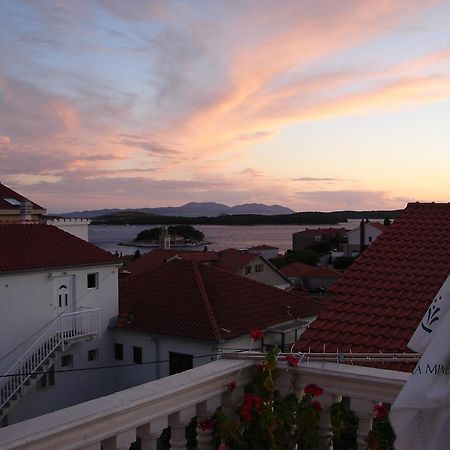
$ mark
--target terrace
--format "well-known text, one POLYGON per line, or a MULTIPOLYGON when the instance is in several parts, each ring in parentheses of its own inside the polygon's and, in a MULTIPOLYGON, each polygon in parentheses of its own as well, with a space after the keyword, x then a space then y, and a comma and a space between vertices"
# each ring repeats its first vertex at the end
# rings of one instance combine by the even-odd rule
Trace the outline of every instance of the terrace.
MULTIPOLYGON (((185 372, 151 382, 0 429, 0 449, 31 449, 126 450, 139 438, 142 450, 156 450, 158 437, 166 427, 171 426, 171 449, 178 450, 186 449, 185 428, 194 416, 201 420, 211 417, 220 407, 226 412, 232 409, 236 397, 250 380, 256 364, 263 356, 255 352, 243 354, 228 354, 221 359, 185 372), (233 381, 237 384, 236 392, 230 393, 226 386, 233 381)), ((357 435, 358 450, 366 448, 365 438, 372 426, 373 408, 377 402, 392 403, 408 378, 408 373, 355 365, 350 364, 361 359, 366 361, 385 358, 380 355, 331 355, 323 354, 321 360, 306 359, 297 367, 288 367, 283 361, 278 364, 277 387, 283 395, 293 392, 301 396, 303 387, 313 383, 321 386, 325 391, 320 397, 322 411, 320 416, 319 431, 322 448, 331 448, 330 406, 344 397, 349 397, 351 408, 359 420, 357 435)), ((203 430, 197 427, 197 449, 213 449, 212 430, 203 430)), ((402 362, 406 359, 411 362, 415 355, 388 356, 402 362)))

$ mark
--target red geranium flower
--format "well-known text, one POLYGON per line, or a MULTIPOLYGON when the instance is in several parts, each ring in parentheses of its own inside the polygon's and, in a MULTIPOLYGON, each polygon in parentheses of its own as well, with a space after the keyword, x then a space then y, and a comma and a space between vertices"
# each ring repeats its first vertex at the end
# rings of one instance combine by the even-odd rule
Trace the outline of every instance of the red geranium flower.
POLYGON ((389 412, 388 407, 383 403, 378 403, 374 408, 373 410, 376 418, 380 418, 387 417, 389 412))
POLYGON ((253 329, 252 329, 250 333, 250 337, 253 341, 257 341, 262 338, 263 338, 264 334, 264 333, 262 330, 255 328, 253 329))
POLYGON ((237 382, 234 381, 230 382, 227 386, 228 391, 232 393, 237 387, 236 383, 237 382))
POLYGON ((320 402, 316 401, 312 401, 311 404, 317 412, 323 411, 322 410, 322 408, 320 402))
POLYGON ((251 393, 247 393, 244 397, 242 410, 241 413, 242 417, 247 421, 250 422, 252 419, 251 411, 253 410, 260 411, 263 406, 263 401, 261 397, 257 395, 251 393))
POLYGON ((289 354, 291 355, 286 355, 285 358, 288 363, 289 366, 295 367, 299 365, 300 359, 298 356, 293 355, 289 354))
POLYGON ((215 424, 213 420, 211 419, 205 419, 198 422, 198 426, 202 431, 211 430, 213 429, 215 424))
POLYGON ((314 384, 309 384, 311 385, 307 385, 304 389, 304 393, 309 394, 313 397, 321 395, 323 392, 323 388, 320 387, 314 384))

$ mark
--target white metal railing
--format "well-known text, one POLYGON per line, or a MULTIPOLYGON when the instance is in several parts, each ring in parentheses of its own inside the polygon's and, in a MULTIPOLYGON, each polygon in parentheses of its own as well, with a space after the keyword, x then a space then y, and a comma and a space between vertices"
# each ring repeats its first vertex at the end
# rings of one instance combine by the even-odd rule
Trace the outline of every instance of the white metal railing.
POLYGON ((26 382, 43 367, 44 364, 58 348, 64 349, 64 346, 72 341, 81 337, 94 335, 99 333, 99 308, 85 310, 61 314, 47 326, 15 364, 9 369, 0 382, 0 410, 19 392, 22 393, 26 382))
MULTIPOLYGON (((186 449, 185 427, 193 417, 208 417, 214 414, 219 406, 230 411, 234 398, 241 393, 244 385, 249 382, 256 361, 228 356, 224 359, 206 364, 188 371, 141 385, 103 397, 0 429, 0 450, 21 449, 46 450, 53 447, 62 450, 76 449, 87 450, 126 450, 139 436, 142 449, 155 449, 157 439, 165 427, 170 426, 172 431, 171 449, 186 449), (236 382, 237 390, 231 394, 226 387, 232 381, 236 382)), ((276 387, 284 394, 292 392, 300 394, 304 386, 312 383, 320 385, 325 391, 320 398, 322 409, 319 431, 324 449, 330 441, 330 407, 343 396, 350 398, 351 408, 359 420, 357 440, 358 450, 366 447, 365 438, 371 426, 374 404, 381 401, 392 403, 410 374, 395 371, 327 362, 308 361, 294 368, 280 361, 276 387)), ((199 449, 211 449, 213 439, 210 431, 198 428, 197 439, 199 449)))

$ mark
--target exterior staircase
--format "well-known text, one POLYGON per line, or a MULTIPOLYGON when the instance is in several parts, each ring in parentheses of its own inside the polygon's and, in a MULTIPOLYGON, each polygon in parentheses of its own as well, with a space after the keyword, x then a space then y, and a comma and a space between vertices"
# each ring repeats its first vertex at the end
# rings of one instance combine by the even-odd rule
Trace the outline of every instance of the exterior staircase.
POLYGON ((65 351, 73 344, 80 341, 91 339, 100 334, 99 309, 85 309, 78 311, 61 314, 48 325, 35 340, 32 345, 0 380, 0 421, 5 418, 10 411, 31 388, 45 375, 54 364, 58 354, 65 351))

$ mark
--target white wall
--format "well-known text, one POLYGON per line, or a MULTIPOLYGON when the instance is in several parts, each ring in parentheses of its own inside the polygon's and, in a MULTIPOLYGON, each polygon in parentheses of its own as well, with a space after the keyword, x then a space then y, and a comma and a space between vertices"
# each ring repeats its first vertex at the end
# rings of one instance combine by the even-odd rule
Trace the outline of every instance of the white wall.
POLYGON ((90 219, 74 219, 69 218, 65 219, 57 219, 47 220, 47 224, 55 226, 66 232, 82 239, 88 242, 88 228, 91 221, 90 219))
MULTIPOLYGON (((111 364, 113 360, 112 341, 112 334, 108 329, 109 321, 118 314, 118 268, 114 266, 105 266, 52 271, 33 272, 0 276, 0 315, 2 322, 0 329, 0 358, 12 351, 11 355, 0 361, 0 373, 5 373, 35 341, 40 334, 39 330, 44 327, 54 318, 61 314, 65 308, 59 308, 55 294, 55 287, 60 277, 73 280, 74 307, 100 308, 100 324, 101 336, 90 341, 73 345, 66 353, 73 354, 74 361, 73 368, 80 368, 111 364), (98 272, 98 288, 87 289, 87 274, 98 272), (99 349, 99 361, 87 361, 87 353, 89 349, 99 349)), ((9 413, 9 423, 15 422, 112 392, 115 383, 112 376, 102 371, 86 371, 69 374, 56 374, 56 385, 40 392, 34 386, 9 413)), ((56 370, 60 369, 60 356, 58 355, 56 370)))
POLYGON ((240 275, 259 282, 285 290, 291 288, 292 286, 285 277, 280 274, 275 268, 264 259, 260 256, 259 256, 245 267, 241 270, 240 275), (256 265, 262 265, 263 269, 261 272, 256 272, 256 265), (251 266, 251 271, 248 275, 246 272, 246 267, 251 266))
MULTIPOLYGON (((370 223, 365 224, 365 245, 367 246, 374 242, 379 235, 382 234, 382 231, 375 227, 370 223)), ((348 242, 349 246, 360 246, 360 228, 358 227, 348 233, 348 242)))
POLYGON ((193 355, 193 366, 196 367, 216 359, 213 355, 217 353, 217 347, 218 343, 214 341, 204 341, 180 337, 151 335, 150 333, 143 333, 122 329, 114 329, 115 342, 123 344, 124 354, 124 361, 117 361, 118 364, 133 364, 133 346, 140 347, 143 349, 143 364, 139 364, 114 370, 115 379, 117 390, 125 389, 149 381, 164 377, 169 375, 169 352, 175 352, 193 355), (159 364, 155 361, 162 361, 159 364))

